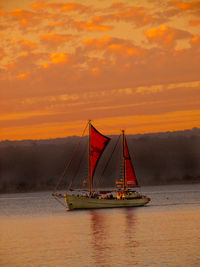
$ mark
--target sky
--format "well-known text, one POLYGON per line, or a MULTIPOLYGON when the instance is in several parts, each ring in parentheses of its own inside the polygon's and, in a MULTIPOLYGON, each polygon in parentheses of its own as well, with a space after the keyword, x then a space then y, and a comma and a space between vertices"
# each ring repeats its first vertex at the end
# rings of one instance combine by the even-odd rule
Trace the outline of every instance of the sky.
POLYGON ((171 131, 189 129, 200 126, 200 1, 193 1, 168 0, 123 0, 117 1, 107 0, 0 0, 0 140, 42 139, 81 135, 88 119, 92 120, 95 127, 105 134, 119 134, 122 128, 129 134, 171 131))

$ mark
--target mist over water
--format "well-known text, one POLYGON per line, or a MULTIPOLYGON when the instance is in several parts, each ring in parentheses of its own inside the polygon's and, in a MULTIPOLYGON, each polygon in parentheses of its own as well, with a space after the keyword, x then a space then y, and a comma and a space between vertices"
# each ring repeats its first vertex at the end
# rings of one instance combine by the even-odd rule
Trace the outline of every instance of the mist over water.
POLYGON ((198 266, 200 262, 199 242, 200 238, 199 226, 200 216, 200 184, 192 185, 151 186, 141 187, 142 192, 152 198, 148 206, 137 208, 105 209, 97 210, 87 210, 67 212, 65 208, 51 197, 51 192, 44 192, 9 194, 1 194, 0 199, 0 227, 1 231, 0 248, 0 267, 13 266, 17 267, 42 266, 64 266, 140 266, 198 266))

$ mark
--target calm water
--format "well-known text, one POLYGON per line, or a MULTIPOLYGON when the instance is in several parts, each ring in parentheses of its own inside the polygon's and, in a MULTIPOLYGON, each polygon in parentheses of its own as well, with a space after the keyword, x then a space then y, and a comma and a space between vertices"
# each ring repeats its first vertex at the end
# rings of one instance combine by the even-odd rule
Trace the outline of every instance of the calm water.
POLYGON ((66 212, 63 206, 53 199, 50 192, 40 193, 6 194, 0 196, 0 267, 25 267, 34 266, 59 267, 66 266, 142 266, 200 266, 200 184, 196 185, 164 186, 145 187, 141 190, 153 199, 147 207, 117 209, 89 210, 66 212))

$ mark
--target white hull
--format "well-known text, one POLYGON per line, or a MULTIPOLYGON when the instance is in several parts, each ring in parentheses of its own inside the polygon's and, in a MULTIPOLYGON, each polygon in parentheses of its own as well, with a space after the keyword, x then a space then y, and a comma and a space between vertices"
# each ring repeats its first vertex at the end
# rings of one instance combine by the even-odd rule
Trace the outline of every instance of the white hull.
POLYGON ((114 199, 103 199, 91 198, 66 194, 65 196, 65 200, 67 205, 68 210, 81 209, 89 209, 108 208, 112 208, 131 207, 135 207, 142 206, 146 205, 149 201, 147 197, 143 196, 141 198, 123 199, 118 199, 120 200, 114 199))

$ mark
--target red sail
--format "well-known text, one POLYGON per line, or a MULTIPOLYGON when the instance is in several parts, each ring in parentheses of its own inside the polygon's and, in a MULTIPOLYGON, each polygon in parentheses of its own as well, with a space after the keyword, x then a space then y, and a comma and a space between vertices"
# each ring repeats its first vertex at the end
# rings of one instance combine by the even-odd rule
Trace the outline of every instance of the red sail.
POLYGON ((130 154, 128 148, 126 138, 125 139, 125 169, 126 181, 126 185, 129 186, 137 186, 137 181, 135 173, 133 167, 131 160, 130 154))
POLYGON ((93 181, 93 177, 95 170, 95 169, 100 158, 105 148, 110 140, 111 139, 107 137, 98 132, 91 124, 90 145, 90 153, 91 171, 91 178, 93 181))

